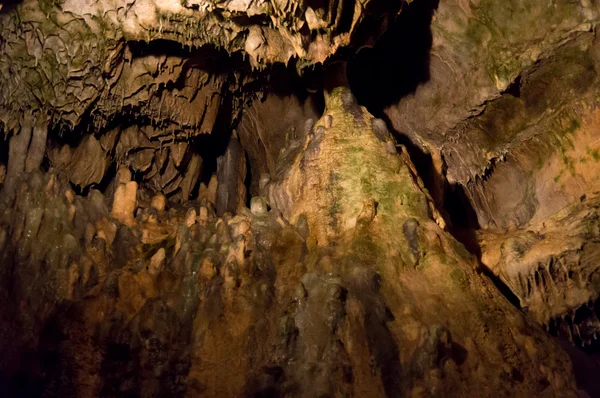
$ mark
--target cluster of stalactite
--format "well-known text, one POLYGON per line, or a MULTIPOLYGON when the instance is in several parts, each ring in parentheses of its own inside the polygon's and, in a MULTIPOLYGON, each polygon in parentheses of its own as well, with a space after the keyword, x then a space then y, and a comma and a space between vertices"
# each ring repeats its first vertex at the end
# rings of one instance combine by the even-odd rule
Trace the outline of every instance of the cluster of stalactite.
POLYGON ((589 345, 596 340, 600 325, 594 304, 599 297, 600 275, 598 266, 600 237, 600 220, 598 216, 600 198, 595 196, 590 198, 584 197, 578 202, 558 213, 549 219, 525 229, 518 229, 514 227, 508 231, 483 231, 478 234, 483 253, 482 262, 488 267, 509 287, 519 300, 520 304, 536 321, 555 332, 560 332, 569 341, 578 345, 589 345))

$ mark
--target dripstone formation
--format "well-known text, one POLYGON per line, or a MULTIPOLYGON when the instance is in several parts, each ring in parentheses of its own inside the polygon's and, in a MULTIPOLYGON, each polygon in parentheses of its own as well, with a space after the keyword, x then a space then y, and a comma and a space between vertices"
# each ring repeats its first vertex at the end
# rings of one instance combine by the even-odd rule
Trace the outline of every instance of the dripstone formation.
POLYGON ((0 4, 0 263, 0 395, 13 397, 180 396, 256 397, 593 396, 599 393, 593 376, 599 368, 600 265, 600 155, 600 41, 596 36, 600 5, 587 1, 378 1, 208 0, 134 1, 26 0, 0 4))

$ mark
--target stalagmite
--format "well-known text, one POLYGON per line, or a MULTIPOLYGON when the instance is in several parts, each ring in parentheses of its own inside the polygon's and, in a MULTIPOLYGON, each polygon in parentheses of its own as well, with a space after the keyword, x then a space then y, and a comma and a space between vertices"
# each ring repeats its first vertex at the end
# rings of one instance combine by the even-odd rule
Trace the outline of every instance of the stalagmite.
POLYGON ((189 209, 186 214, 185 223, 188 228, 190 228, 196 223, 197 215, 197 214, 195 209, 189 209))
POLYGON ((237 211, 238 207, 245 204, 246 190, 244 183, 246 176, 246 160, 244 152, 237 138, 233 136, 230 140, 224 155, 217 160, 217 177, 219 182, 216 194, 216 201, 215 203, 218 215, 222 215, 226 212, 233 213, 237 211))
POLYGON ((198 218, 200 224, 205 226, 208 221, 208 210, 206 206, 200 206, 198 218))
POLYGON ((134 181, 130 181, 124 184, 120 183, 115 192, 111 214, 116 219, 127 225, 132 225, 134 222, 134 216, 137 203, 137 194, 138 184, 134 181))
POLYGON ((161 248, 151 257, 150 262, 148 269, 149 273, 154 276, 158 275, 162 269, 163 268, 166 256, 165 248, 161 248))
MULTIPOLYGON (((304 153, 299 153, 291 166, 269 185, 269 200, 271 207, 279 207, 286 219, 299 223, 304 216, 309 227, 309 239, 314 239, 321 248, 333 248, 330 259, 317 262, 324 271, 343 274, 351 269, 374 269, 381 279, 380 300, 387 302, 411 302, 411 306, 421 307, 418 323, 426 328, 435 328, 441 325, 452 334, 452 341, 460 345, 467 345, 461 326, 476 313, 467 309, 468 303, 483 302, 508 313, 513 310, 490 296, 480 297, 482 289, 490 292, 488 285, 474 274, 475 265, 459 254, 459 248, 432 218, 428 195, 413 178, 414 171, 406 156, 390 155, 385 145, 370 128, 372 117, 363 110, 357 109, 355 101, 346 89, 335 89, 326 97, 326 114, 332 116, 333 124, 324 119, 316 122, 315 130, 324 129, 317 142, 317 134, 309 143, 304 153), (438 312, 428 314, 424 307, 406 296, 418 291, 428 291, 431 296, 442 295, 449 318, 438 312), (438 279, 441 274, 452 275, 447 284, 438 279), (325 195, 311 188, 318 185, 325 185, 325 195), (457 297, 456 308, 447 297, 457 297), (294 202, 282 201, 286 197, 294 197, 294 202)), ((388 322, 389 341, 400 341, 399 346, 407 347, 410 340, 403 326, 414 322, 412 313, 396 310, 392 321, 388 322)), ((438 366, 436 361, 422 358, 439 358, 437 351, 415 350, 412 359, 403 362, 402 367, 415 369, 420 366, 428 373, 438 366)), ((354 280, 342 277, 351 297, 361 301, 362 293, 352 293, 354 280)), ((501 331, 505 319, 489 320, 481 322, 495 322, 489 330, 501 331)), ((476 361, 493 361, 491 356, 482 352, 476 361)), ((415 382, 412 386, 430 391, 431 385, 415 382)), ((516 355, 526 358, 530 353, 518 349, 516 355)), ((402 387, 384 384, 381 388, 391 390, 402 387)), ((522 333, 516 325, 507 327, 514 333, 522 333)), ((476 344, 480 350, 489 350, 487 344, 476 344)), ((257 204, 262 202, 256 197, 251 204, 257 204)), ((494 341, 503 338, 487 336, 494 341)), ((406 386, 408 393, 413 388, 406 386)))
POLYGON ((104 217, 96 221, 95 228, 96 232, 96 236, 103 239, 108 247, 111 246, 115 238, 117 230, 117 226, 109 220, 104 217))
POLYGON ((218 187, 219 183, 216 175, 212 175, 207 187, 204 183, 201 183, 198 195, 198 200, 201 201, 204 199, 208 200, 211 203, 215 204, 218 187))
POLYGON ((151 207, 157 210, 159 213, 164 211, 166 206, 166 197, 162 194, 158 194, 154 196, 153 195, 151 202, 151 207))
POLYGON ((200 175, 202 167, 202 160, 201 156, 197 154, 193 154, 191 159, 188 164, 184 177, 181 183, 181 190, 183 200, 186 201, 188 200, 193 189, 200 175))
POLYGON ((270 174, 266 173, 262 173, 260 177, 259 186, 260 193, 261 192, 263 192, 266 187, 269 183, 271 179, 271 178, 270 174))
POLYGON ((209 182, 207 189, 207 197, 208 201, 214 204, 216 203, 216 197, 219 183, 217 175, 212 175, 209 182))
POLYGON ((9 147, 8 162, 6 170, 6 176, 4 184, 5 190, 8 194, 16 188, 16 184, 23 174, 25 170, 25 166, 27 151, 33 130, 31 117, 30 115, 25 117, 21 125, 20 131, 15 131, 10 140, 9 147))
POLYGON ((251 205, 250 209, 252 213, 253 214, 259 216, 265 215, 267 212, 267 203, 264 197, 255 197, 251 199, 251 205))

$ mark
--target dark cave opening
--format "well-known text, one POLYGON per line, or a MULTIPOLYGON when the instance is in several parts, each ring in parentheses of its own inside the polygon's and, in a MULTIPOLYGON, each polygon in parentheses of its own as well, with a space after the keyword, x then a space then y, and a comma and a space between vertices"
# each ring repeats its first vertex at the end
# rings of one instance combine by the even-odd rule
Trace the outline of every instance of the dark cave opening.
POLYGON ((397 103, 399 99, 413 92, 421 84, 426 83, 429 79, 429 71, 430 53, 432 42, 431 23, 433 15, 439 4, 439 0, 427 0, 416 2, 404 7, 396 22, 392 24, 379 40, 370 48, 361 49, 357 54, 351 57, 348 63, 348 78, 350 87, 361 104, 379 118, 387 106, 397 103))
MULTIPOLYGON (((272 94, 278 97, 284 97, 292 95, 297 96, 301 103, 305 102, 310 97, 314 97, 316 110, 319 115, 323 113, 325 106, 324 98, 322 92, 326 88, 327 80, 326 82, 327 71, 330 65, 324 66, 320 64, 304 69, 300 75, 296 67, 296 63, 294 60, 287 66, 279 64, 273 66, 266 76, 266 83, 263 88, 265 95, 272 94), (318 95, 313 94, 318 93, 318 95)), ((261 99, 257 99, 254 101, 261 101, 261 99)))
POLYGON ((573 365, 575 377, 578 385, 593 397, 600 396, 600 385, 596 382, 600 369, 600 336, 596 331, 598 319, 600 316, 600 299, 596 299, 592 304, 585 304, 575 311, 573 318, 568 315, 563 318, 559 317, 551 320, 548 327, 548 331, 552 336, 556 337, 563 349, 567 352, 571 359, 573 365), (583 344, 583 337, 585 337, 589 344, 583 344), (580 333, 584 336, 578 336, 574 333, 580 333), (574 332, 577 326, 578 332, 574 332))
POLYGON ((9 145, 9 140, 10 138, 6 132, 5 133, 4 127, 1 123, 0 125, 0 164, 3 165, 7 165, 8 163, 9 145))

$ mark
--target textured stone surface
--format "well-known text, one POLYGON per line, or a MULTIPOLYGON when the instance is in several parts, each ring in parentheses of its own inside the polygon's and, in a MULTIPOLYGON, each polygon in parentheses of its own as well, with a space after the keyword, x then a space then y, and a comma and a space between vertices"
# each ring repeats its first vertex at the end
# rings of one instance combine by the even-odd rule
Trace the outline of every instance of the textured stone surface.
POLYGON ((600 327, 595 304, 600 292, 598 263, 599 251, 598 197, 584 198, 543 221, 523 229, 504 231, 482 231, 479 235, 482 251, 482 262, 501 278, 520 301, 520 305, 528 311, 540 324, 553 328, 565 338, 580 345, 588 345, 595 341, 600 327))
MULTIPOLYGON (((511 221, 523 226, 538 212, 541 217, 549 216, 572 201, 569 188, 563 189, 560 183, 548 190, 554 179, 562 170, 561 181, 570 180, 569 174, 583 175, 572 168, 580 159, 571 162, 572 155, 562 156, 571 149, 571 142, 590 140, 580 136, 579 131, 594 114, 597 104, 598 42, 595 38, 595 27, 599 22, 600 10, 596 2, 570 2, 520 1, 505 3, 490 1, 471 2, 449 1, 433 4, 430 33, 431 48, 426 57, 427 76, 413 92, 387 107, 385 112, 396 130, 407 135, 435 158, 443 158, 447 168, 439 168, 438 173, 444 173, 451 183, 457 182, 465 186, 481 226, 505 226, 511 221), (553 177, 540 175, 541 165, 549 158, 566 158, 563 171, 558 165, 551 166, 553 177), (557 195, 549 191, 564 191, 557 195)), ((583 177, 585 182, 579 182, 579 191, 596 190, 596 183, 591 177, 583 177)), ((587 143, 590 154, 597 149, 595 139, 587 143)), ((584 158, 587 150, 578 148, 578 158, 584 158)))
POLYGON ((373 0, 289 1, 57 1, 27 0, 0 7, 0 184, 0 352, 0 386, 3 395, 50 396, 391 396, 554 395, 583 396, 579 361, 574 376, 568 354, 552 335, 594 352, 599 328, 598 239, 599 145, 597 3, 586 1, 444 1, 390 2, 373 0), (352 87, 376 118, 359 103, 347 87, 352 87), (471 254, 448 231, 467 243, 471 254))
POLYGON ((209 396, 269 394, 294 396, 452 394, 467 396, 475 389, 487 395, 540 394, 547 390, 562 395, 576 395, 567 354, 544 332, 509 304, 487 278, 477 273, 475 259, 434 221, 435 209, 406 154, 392 154, 370 128, 372 117, 357 104, 348 89, 336 89, 327 96, 326 111, 285 173, 266 187, 271 193, 270 212, 262 198, 252 199, 252 211, 242 208, 235 217, 217 218, 210 202, 192 203, 160 213, 154 208, 139 207, 136 219, 114 220, 109 213, 104 198, 95 191, 86 198, 63 192, 63 183, 52 174, 34 173, 18 185, 15 203, 5 194, 2 213, 3 301, 0 312, 3 323, 1 371, 7 393, 91 396, 120 394, 147 395, 205 395, 209 396), (281 201, 281 192, 296 187, 302 195, 292 201, 281 201), (18 362, 22 351, 31 353, 18 362))

